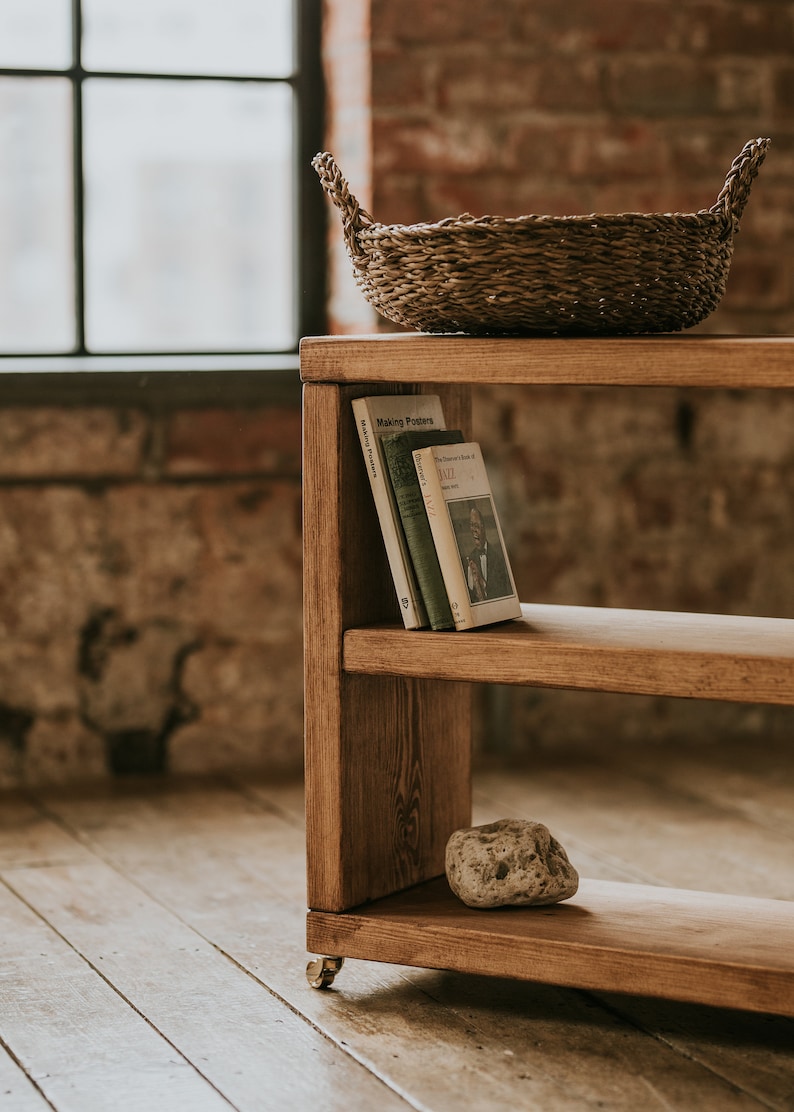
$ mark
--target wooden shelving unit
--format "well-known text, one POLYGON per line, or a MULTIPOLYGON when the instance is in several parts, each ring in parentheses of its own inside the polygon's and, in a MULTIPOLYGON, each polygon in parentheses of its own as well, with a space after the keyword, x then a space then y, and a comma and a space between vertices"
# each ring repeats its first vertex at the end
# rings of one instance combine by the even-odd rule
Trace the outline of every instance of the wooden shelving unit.
POLYGON ((478 382, 586 385, 665 385, 794 388, 794 339, 668 336, 613 339, 483 339, 399 335, 303 340, 300 357, 304 386, 304 562, 308 913, 306 942, 313 953, 459 970, 794 1015, 794 903, 584 880, 575 898, 553 908, 474 912, 454 898, 443 879, 445 842, 453 829, 470 824, 470 683, 491 682, 794 705, 794 620, 534 605, 517 621, 468 633, 405 632, 400 623, 352 418, 351 399, 362 394, 426 391, 441 393, 450 427, 470 425, 470 386, 478 382))

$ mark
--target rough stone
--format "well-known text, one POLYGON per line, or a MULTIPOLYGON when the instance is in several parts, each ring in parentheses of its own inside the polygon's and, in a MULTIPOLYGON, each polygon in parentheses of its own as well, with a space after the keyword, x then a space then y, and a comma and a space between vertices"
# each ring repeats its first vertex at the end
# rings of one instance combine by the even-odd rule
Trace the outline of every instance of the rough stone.
POLYGON ((574 896, 578 888, 579 878, 564 849, 541 822, 522 819, 505 819, 489 824, 455 831, 448 840, 446 851, 446 874, 452 891, 468 906, 476 908, 492 908, 511 905, 524 906, 553 904, 574 896))

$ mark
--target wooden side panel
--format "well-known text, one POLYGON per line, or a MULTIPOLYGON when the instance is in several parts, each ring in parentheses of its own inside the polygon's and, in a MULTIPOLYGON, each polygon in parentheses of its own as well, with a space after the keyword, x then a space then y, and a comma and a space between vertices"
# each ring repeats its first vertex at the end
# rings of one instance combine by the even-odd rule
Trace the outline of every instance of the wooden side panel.
MULTIPOLYGON (((443 873, 443 851, 450 831, 470 821, 470 689, 457 684, 411 678, 349 676, 342 673, 342 638, 344 629, 398 617, 396 601, 352 417, 351 399, 365 393, 394 392, 395 387, 343 387, 321 384, 304 388, 304 600, 307 851, 308 902, 311 908, 337 912, 443 873)), ((469 418, 465 391, 441 389, 448 423, 468 428, 469 418)))

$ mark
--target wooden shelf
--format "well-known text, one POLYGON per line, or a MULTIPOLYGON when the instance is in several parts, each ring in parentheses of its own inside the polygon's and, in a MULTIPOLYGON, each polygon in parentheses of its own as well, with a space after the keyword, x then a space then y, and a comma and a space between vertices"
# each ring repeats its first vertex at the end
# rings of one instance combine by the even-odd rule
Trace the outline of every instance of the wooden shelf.
POLYGON ((343 663, 346 672, 371 675, 420 676, 437 679, 513 684, 790 705, 794 704, 794 620, 788 619, 544 605, 524 605, 522 619, 469 632, 407 631, 393 624, 354 629, 345 632, 343 663))
POLYGON ((550 909, 471 911, 453 897, 441 877, 449 833, 471 823, 471 712, 466 683, 488 682, 794 705, 794 620, 536 605, 525 606, 521 620, 465 633, 408 632, 394 625, 395 601, 352 416, 353 397, 428 389, 440 394, 449 427, 470 427, 472 385, 480 383, 794 389, 794 338, 744 338, 683 335, 592 339, 502 339, 407 334, 303 340, 300 370, 304 381, 304 590, 307 859, 308 948, 316 953, 480 973, 794 1015, 794 903, 585 880, 575 899, 550 909))
POLYGON ((304 381, 346 383, 484 383, 725 387, 736 388, 794 388, 794 337, 741 337, 676 334, 636 337, 517 339, 411 334, 305 339, 301 341, 301 373, 304 381))
POLYGON ((343 914, 308 913, 308 946, 314 951, 407 965, 509 977, 594 990, 624 992, 794 1016, 794 903, 631 884, 583 880, 575 898, 549 908, 473 911, 456 899, 442 878, 343 914))

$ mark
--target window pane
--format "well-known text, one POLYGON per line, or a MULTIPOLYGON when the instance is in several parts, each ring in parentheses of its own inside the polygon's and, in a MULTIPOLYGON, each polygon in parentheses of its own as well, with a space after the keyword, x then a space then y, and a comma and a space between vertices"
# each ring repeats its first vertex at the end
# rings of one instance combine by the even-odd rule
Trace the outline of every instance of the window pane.
POLYGON ((115 0, 83 0, 83 64, 89 70, 220 75, 285 76, 293 71, 292 0, 139 0, 125 4, 115 0))
POLYGON ((71 0, 0 0, 0 67, 11 68, 36 68, 61 69, 69 67, 72 60, 71 27, 71 0))
POLYGON ((207 351, 293 348, 296 342, 293 265, 292 93, 288 86, 189 81, 91 79, 85 84, 84 117, 86 201, 86 333, 89 350, 207 351))
POLYGON ((55 78, 4 78, 0 78, 0 301, 0 352, 71 351, 75 346, 74 309, 71 149, 71 92, 67 80, 55 78))

